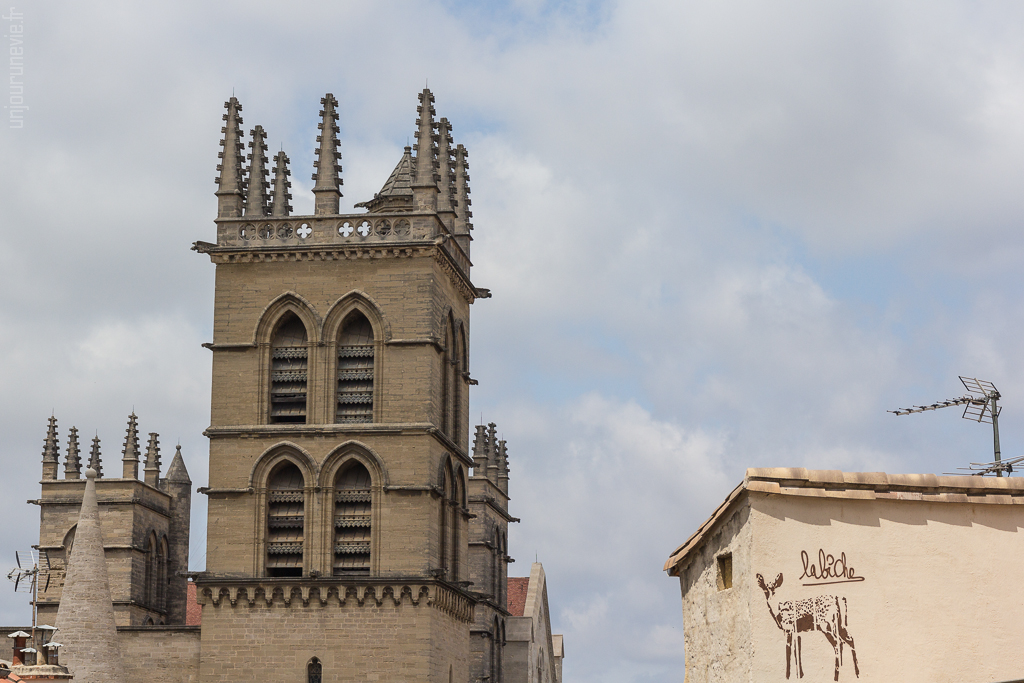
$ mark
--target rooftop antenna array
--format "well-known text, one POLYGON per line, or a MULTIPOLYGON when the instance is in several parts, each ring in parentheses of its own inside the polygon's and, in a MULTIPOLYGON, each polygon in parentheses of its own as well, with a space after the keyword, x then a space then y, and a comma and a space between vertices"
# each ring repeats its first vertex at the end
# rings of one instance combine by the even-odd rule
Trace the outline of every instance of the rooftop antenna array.
POLYGON ((30 550, 21 554, 15 551, 17 567, 8 572, 7 578, 15 584, 15 592, 26 592, 32 594, 32 642, 35 643, 35 634, 37 627, 37 603, 39 582, 44 581, 43 592, 48 591, 52 571, 48 553, 44 550, 30 550), (20 554, 27 555, 23 564, 20 554))
POLYGON ((997 404, 1001 396, 995 385, 988 381, 960 376, 960 379, 968 393, 956 399, 941 401, 928 405, 888 411, 896 415, 904 415, 960 405, 966 406, 962 417, 973 421, 993 424, 994 461, 987 463, 973 463, 967 468, 957 468, 969 470, 975 475, 995 473, 1000 478, 1005 470, 1008 476, 1013 470, 1013 465, 1024 460, 1024 456, 1016 457, 1002 462, 998 426, 998 419, 1001 409, 997 404))

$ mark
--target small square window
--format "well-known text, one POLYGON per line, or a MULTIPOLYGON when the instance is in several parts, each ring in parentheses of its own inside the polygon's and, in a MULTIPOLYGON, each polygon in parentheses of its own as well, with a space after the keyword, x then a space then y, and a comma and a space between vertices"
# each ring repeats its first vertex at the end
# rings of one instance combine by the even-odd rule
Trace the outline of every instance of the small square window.
POLYGON ((731 588, 733 583, 732 578, 732 557, 731 553, 725 553, 717 556, 717 586, 719 591, 731 588))

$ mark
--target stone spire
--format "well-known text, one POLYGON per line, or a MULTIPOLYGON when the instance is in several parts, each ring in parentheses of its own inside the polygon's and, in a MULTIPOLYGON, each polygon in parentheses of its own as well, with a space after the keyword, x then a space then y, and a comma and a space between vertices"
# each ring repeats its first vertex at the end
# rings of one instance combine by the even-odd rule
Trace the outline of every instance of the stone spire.
POLYGON ((266 166, 266 155, 265 132, 261 125, 257 125, 250 133, 252 138, 249 143, 251 152, 247 157, 249 161, 247 184, 247 192, 244 212, 245 216, 262 216, 267 215, 269 206, 269 184, 266 179, 268 172, 266 166))
POLYGON ((160 460, 160 451, 157 433, 149 433, 149 440, 145 457, 144 477, 145 483, 155 488, 159 488, 160 460))
POLYGON ((243 108, 233 95, 224 105, 228 112, 222 117, 226 124, 222 129, 224 137, 219 144, 224 148, 218 155, 222 162, 217 167, 219 175, 216 181, 219 187, 216 193, 218 200, 218 217, 236 217, 242 215, 245 185, 242 168, 242 160, 244 148, 240 126, 243 122, 240 113, 243 108))
POLYGON ((342 195, 339 188, 342 183, 340 176, 341 171, 337 120, 338 116, 336 109, 338 102, 331 93, 327 93, 321 100, 323 108, 320 112, 323 121, 317 125, 321 132, 316 139, 319 144, 317 151, 317 159, 314 163, 315 171, 311 177, 316 183, 313 189, 315 197, 315 215, 331 215, 339 213, 339 199, 342 195))
POLYGON ((438 158, 438 184, 439 192, 437 200, 437 211, 449 229, 453 229, 456 212, 455 182, 456 174, 454 163, 452 143, 452 127, 447 118, 441 118, 438 125, 439 135, 438 158))
POLYGON ((56 417, 52 416, 48 420, 48 425, 47 434, 44 441, 44 447, 42 455, 42 478, 45 480, 56 480, 59 464, 57 422, 56 417))
POLYGON ((291 183, 288 179, 291 173, 288 167, 290 160, 283 150, 275 154, 274 179, 274 185, 272 195, 272 206, 271 215, 277 217, 284 217, 290 215, 292 208, 288 201, 293 197, 290 193, 291 183))
POLYGON ((438 205, 438 173, 437 149, 438 135, 434 132, 438 125, 434 121, 434 96, 426 87, 419 96, 418 117, 416 121, 415 168, 412 185, 415 211, 436 212, 438 205))
POLYGON ((507 496, 508 492, 509 471, 507 456, 507 448, 505 440, 500 440, 497 445, 496 451, 498 464, 498 486, 507 496))
POLYGON ((119 648, 100 523, 96 487, 97 472, 91 468, 86 470, 86 485, 70 558, 68 564, 56 622, 64 648, 63 659, 77 683, 96 683, 127 680, 119 648))
POLYGON ((181 451, 181 446, 178 444, 171 464, 167 472, 166 481, 176 483, 191 483, 189 475, 185 466, 181 451))
POLYGON ((65 463, 65 475, 65 480, 80 479, 81 465, 80 451, 78 437, 78 431, 76 427, 72 426, 69 433, 67 452, 65 463))
POLYGON ((95 470, 97 478, 102 478, 102 468, 100 448, 100 440, 97 434, 92 441, 92 446, 90 454, 89 468, 95 470))
POLYGON ((469 167, 467 150, 463 145, 459 144, 456 149, 455 154, 456 219, 453 232, 457 241, 465 254, 469 256, 470 252, 471 232, 473 226, 470 220, 472 216, 469 184, 470 178, 468 171, 469 167))
POLYGON ((411 188, 413 177, 414 162, 411 153, 412 147, 406 146, 400 160, 380 191, 374 194, 373 199, 355 204, 355 208, 365 208, 371 213, 383 211, 399 211, 406 212, 413 209, 413 192, 411 188))
POLYGON ((496 423, 492 422, 488 424, 487 433, 487 443, 488 461, 486 471, 486 476, 496 485, 498 484, 499 468, 497 449, 496 423))
POLYGON ((477 425, 475 431, 473 448, 474 470, 474 476, 485 476, 488 463, 488 447, 486 429, 485 425, 477 425))
POLYGON ((138 474, 139 454, 140 452, 137 429, 137 417, 133 412, 129 417, 126 437, 122 453, 123 470, 122 477, 126 479, 138 479, 138 474))

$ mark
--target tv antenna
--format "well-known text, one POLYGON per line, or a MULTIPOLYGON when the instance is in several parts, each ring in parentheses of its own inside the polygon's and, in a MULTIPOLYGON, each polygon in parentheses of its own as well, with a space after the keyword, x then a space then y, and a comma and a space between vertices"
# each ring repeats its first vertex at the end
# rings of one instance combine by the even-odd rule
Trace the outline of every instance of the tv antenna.
POLYGON ((39 581, 44 581, 43 592, 47 591, 50 583, 51 569, 48 553, 44 550, 30 550, 25 552, 26 560, 23 564, 19 553, 15 551, 17 567, 12 569, 6 577, 15 583, 15 592, 27 592, 32 594, 32 642, 35 643, 35 634, 37 626, 37 604, 39 581))
MULTIPOLYGON (((993 424, 994 461, 990 463, 972 463, 972 468, 965 468, 979 474, 995 472, 1001 478, 1003 471, 1012 472, 1012 463, 1003 465, 1001 458, 998 425, 998 417, 1001 410, 997 402, 1002 397, 992 382, 959 376, 968 393, 956 399, 941 401, 925 406, 915 406, 911 408, 888 411, 896 415, 905 415, 959 405, 966 405, 962 417, 973 421, 993 424), (974 470, 973 466, 981 467, 981 470, 974 470)), ((1012 462, 1020 462, 1015 457, 1012 462)))

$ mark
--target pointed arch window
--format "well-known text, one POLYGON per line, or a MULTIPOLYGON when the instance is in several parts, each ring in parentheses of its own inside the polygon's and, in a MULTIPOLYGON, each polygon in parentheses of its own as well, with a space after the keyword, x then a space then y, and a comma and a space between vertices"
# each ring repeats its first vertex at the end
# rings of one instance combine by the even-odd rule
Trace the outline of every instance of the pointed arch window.
POLYGON ((156 559, 156 536, 152 532, 147 538, 144 550, 145 563, 143 589, 143 604, 152 607, 156 605, 156 585, 157 581, 156 576, 157 572, 156 559))
POLYGON ((308 358, 307 331, 301 320, 294 313, 289 313, 280 322, 273 336, 271 354, 270 423, 305 423, 307 414, 308 358))
POLYGON ((307 666, 307 683, 322 683, 322 664, 318 658, 314 657, 310 661, 307 666))
POLYGON ((168 580, 167 572, 168 562, 168 546, 166 537, 162 537, 160 541, 157 545, 156 566, 156 584, 155 607, 161 611, 166 611, 166 599, 168 580))
POLYGON ((295 463, 287 462, 279 466, 272 474, 268 481, 267 495, 266 564, 267 575, 273 577, 301 577, 303 568, 305 515, 304 506, 304 477, 295 463))
POLYGON ((333 572, 335 576, 369 575, 370 571, 371 537, 372 521, 371 508, 372 504, 371 477, 365 466, 358 462, 354 462, 339 472, 335 485, 334 528, 334 549, 333 572))
POLYGON ((338 342, 337 353, 336 423, 367 423, 373 421, 374 369, 374 337, 371 324, 362 313, 355 311, 349 315, 342 327, 338 342))

